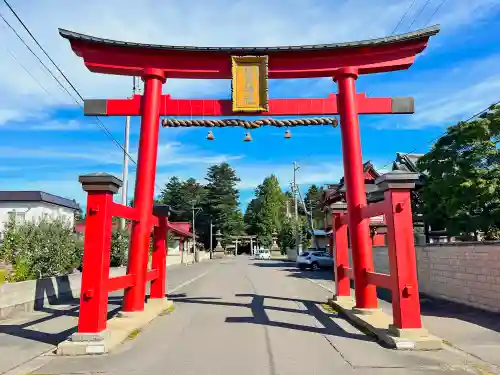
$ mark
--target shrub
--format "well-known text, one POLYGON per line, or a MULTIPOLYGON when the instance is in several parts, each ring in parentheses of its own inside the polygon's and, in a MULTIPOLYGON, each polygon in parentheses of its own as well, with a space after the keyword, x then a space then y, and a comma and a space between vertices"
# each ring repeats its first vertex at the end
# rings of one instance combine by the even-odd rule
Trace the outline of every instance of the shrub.
POLYGON ((64 274, 68 273, 81 264, 83 249, 82 243, 76 238, 70 225, 60 220, 50 221, 43 220, 37 223, 31 221, 21 225, 17 225, 13 222, 8 223, 4 235, 4 241, 0 251, 0 258, 13 265, 13 271, 9 276, 12 281, 21 281, 64 274))
POLYGON ((128 231, 118 228, 114 228, 112 232, 111 245, 111 258, 110 263, 111 267, 115 267, 122 266, 127 264, 127 258, 129 243, 129 235, 128 231))

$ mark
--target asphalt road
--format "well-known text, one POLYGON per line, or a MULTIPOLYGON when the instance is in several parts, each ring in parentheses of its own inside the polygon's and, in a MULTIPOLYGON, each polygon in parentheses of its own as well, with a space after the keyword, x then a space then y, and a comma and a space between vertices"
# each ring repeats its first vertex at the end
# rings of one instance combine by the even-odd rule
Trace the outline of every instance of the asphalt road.
MULTIPOLYGON (((108 355, 76 358, 55 357, 33 374, 149 374, 204 375, 331 374, 416 374, 469 373, 463 356, 449 351, 431 352, 403 352, 384 348, 335 314, 325 312, 321 305, 329 295, 328 291, 307 279, 308 272, 300 272, 284 261, 256 261, 240 255, 240 257, 190 266, 184 272, 194 272, 189 277, 204 274, 194 282, 171 293, 170 298, 175 301, 175 311, 168 315, 158 317, 138 335, 108 355)), ((314 278, 329 277, 328 273, 318 273, 314 278)))

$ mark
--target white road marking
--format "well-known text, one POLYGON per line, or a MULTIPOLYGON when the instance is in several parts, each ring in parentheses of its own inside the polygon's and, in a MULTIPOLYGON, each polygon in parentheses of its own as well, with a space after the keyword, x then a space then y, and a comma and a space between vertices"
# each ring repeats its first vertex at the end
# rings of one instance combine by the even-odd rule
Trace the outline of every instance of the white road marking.
POLYGON ((172 289, 173 290, 168 291, 168 293, 172 293, 188 285, 202 277, 209 273, 209 271, 205 271, 205 272, 189 280, 184 282, 172 289))

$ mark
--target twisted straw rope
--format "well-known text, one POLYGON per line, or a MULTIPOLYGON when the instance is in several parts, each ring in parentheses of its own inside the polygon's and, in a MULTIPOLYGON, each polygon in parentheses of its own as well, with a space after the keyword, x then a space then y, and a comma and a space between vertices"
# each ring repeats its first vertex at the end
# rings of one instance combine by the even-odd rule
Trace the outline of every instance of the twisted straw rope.
POLYGON ((255 129, 264 126, 286 127, 305 126, 331 125, 335 128, 338 124, 337 118, 332 117, 330 118, 304 118, 300 119, 278 120, 270 118, 268 119, 261 119, 253 121, 249 121, 240 119, 189 120, 167 119, 162 119, 162 126, 166 127, 242 127, 249 129, 255 129))

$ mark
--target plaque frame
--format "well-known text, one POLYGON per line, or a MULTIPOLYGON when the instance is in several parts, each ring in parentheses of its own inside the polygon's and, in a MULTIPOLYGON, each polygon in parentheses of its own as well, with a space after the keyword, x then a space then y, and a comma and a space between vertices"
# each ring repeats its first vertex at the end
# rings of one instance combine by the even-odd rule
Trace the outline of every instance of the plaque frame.
POLYGON ((265 112, 269 110, 268 89, 268 56, 231 56, 232 70, 231 90, 232 94, 232 108, 233 112, 265 112), (243 65, 249 65, 258 66, 259 70, 258 89, 259 104, 255 105, 242 105, 237 102, 237 91, 238 93, 237 81, 238 67, 243 65))

